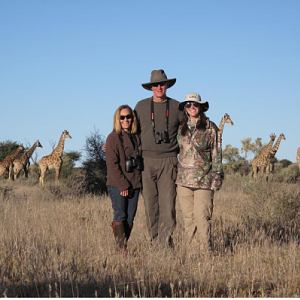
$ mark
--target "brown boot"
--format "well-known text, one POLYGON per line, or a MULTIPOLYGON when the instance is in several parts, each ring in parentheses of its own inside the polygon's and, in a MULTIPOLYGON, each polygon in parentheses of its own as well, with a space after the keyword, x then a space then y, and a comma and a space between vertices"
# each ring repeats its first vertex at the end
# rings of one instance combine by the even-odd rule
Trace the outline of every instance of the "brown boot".
POLYGON ((116 242, 116 250, 119 251, 127 250, 126 247, 126 240, 125 231, 125 227, 123 222, 112 222, 112 227, 116 242))

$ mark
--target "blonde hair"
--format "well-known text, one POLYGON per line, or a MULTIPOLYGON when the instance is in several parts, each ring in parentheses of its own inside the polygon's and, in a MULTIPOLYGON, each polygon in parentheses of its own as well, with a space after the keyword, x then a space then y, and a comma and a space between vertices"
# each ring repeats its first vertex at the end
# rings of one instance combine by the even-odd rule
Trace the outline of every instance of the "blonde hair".
POLYGON ((132 114, 131 132, 133 134, 135 134, 137 131, 138 126, 137 125, 137 120, 135 114, 135 113, 130 106, 126 105, 121 105, 120 108, 119 106, 115 112, 113 122, 113 131, 119 134, 121 133, 122 129, 120 122, 120 114, 121 110, 125 109, 129 109, 131 116, 132 114))

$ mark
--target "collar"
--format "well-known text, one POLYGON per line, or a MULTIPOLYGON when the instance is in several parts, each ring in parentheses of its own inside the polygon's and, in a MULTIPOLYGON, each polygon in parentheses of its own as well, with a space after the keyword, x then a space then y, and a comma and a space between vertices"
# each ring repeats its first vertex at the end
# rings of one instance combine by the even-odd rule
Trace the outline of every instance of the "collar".
POLYGON ((156 101, 153 96, 152 99, 155 103, 164 103, 168 101, 168 98, 167 98, 163 101, 156 101))

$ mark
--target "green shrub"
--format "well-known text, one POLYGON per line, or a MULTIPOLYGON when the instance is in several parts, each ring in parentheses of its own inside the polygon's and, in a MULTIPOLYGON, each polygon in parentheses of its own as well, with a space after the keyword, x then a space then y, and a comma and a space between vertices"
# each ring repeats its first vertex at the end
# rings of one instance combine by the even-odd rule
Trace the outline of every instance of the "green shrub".
POLYGON ((300 174, 299 171, 299 169, 296 163, 294 163, 284 168, 282 164, 281 163, 277 163, 276 165, 275 163, 275 170, 273 178, 274 181, 281 182, 293 183, 297 182, 300 174))

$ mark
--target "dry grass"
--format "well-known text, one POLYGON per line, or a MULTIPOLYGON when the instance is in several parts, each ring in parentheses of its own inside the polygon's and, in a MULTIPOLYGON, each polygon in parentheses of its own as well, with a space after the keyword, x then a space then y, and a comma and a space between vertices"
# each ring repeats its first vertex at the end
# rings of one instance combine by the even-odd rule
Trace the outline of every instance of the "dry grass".
POLYGON ((254 185, 249 178, 234 177, 226 179, 222 190, 216 194, 213 221, 213 237, 214 255, 193 255, 185 242, 180 207, 177 206, 177 225, 174 235, 175 250, 158 250, 150 246, 145 224, 143 201, 140 199, 136 220, 129 243, 130 255, 126 257, 115 254, 111 227, 112 211, 110 199, 106 197, 90 196, 78 197, 64 184, 58 187, 48 183, 45 188, 39 188, 34 180, 21 180, 8 185, 2 182, 0 186, 0 295, 4 297, 300 297, 300 267, 299 224, 300 186, 295 184, 261 183, 254 185))

